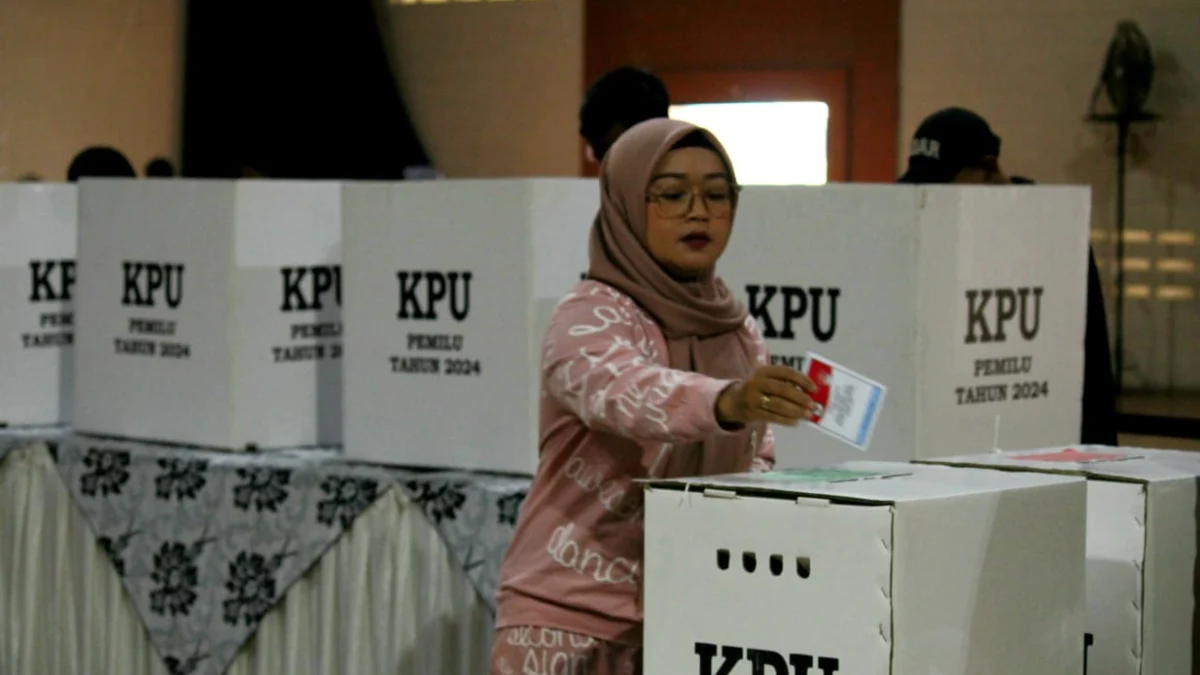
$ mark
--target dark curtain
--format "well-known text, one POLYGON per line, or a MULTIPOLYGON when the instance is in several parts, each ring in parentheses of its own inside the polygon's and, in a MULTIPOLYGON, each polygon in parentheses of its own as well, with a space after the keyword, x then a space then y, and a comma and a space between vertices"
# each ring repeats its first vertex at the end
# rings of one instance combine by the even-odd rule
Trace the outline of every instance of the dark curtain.
POLYGON ((197 177, 235 177, 256 174, 279 178, 338 179, 401 179, 405 168, 430 164, 410 122, 389 60, 387 10, 374 0, 333 0, 305 3, 260 0, 190 0, 187 5, 182 175, 197 177))

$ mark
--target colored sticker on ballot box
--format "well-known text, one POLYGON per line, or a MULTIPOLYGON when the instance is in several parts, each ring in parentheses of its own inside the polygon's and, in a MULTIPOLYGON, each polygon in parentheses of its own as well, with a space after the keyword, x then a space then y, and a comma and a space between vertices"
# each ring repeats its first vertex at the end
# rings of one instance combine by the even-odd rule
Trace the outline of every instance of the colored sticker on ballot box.
POLYGON ((805 359, 804 372, 816 385, 817 391, 811 395, 818 408, 809 423, 818 429, 860 450, 866 450, 874 430, 886 392, 886 387, 815 354, 809 353, 805 359))
POLYGON ((1090 463, 1118 461, 1137 458, 1136 457, 1120 453, 1110 453, 1086 451, 1081 451, 1069 448, 1056 452, 1013 456, 1017 460, 1062 463, 1090 463))

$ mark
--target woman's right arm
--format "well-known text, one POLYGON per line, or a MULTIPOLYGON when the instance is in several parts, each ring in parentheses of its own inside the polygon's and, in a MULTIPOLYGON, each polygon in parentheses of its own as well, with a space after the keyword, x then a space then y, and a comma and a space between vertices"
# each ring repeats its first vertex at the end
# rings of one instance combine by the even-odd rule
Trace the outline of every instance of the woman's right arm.
POLYGON ((542 369, 547 394, 576 415, 588 427, 636 440, 654 442, 693 442, 722 432, 715 410, 720 393, 735 382, 669 368, 648 361, 640 346, 649 340, 635 311, 621 303, 610 291, 596 289, 573 292, 560 303, 549 326, 543 351, 542 369))

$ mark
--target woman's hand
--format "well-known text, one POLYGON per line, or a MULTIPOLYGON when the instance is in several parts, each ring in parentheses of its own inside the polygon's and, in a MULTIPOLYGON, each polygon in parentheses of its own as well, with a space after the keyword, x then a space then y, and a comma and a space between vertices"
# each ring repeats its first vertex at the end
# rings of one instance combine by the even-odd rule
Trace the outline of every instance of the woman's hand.
POLYGON ((815 406, 808 394, 816 391, 816 387, 810 378, 795 370, 784 366, 769 365, 757 368, 745 381, 726 388, 718 399, 716 407, 717 421, 724 425, 762 421, 789 426, 794 426, 813 415, 815 406))

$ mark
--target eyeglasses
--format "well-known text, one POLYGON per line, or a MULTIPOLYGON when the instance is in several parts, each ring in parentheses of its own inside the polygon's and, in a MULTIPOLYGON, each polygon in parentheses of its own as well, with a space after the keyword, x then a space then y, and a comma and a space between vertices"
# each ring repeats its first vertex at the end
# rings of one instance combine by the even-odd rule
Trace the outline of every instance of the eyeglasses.
POLYGON ((713 182, 700 186, 681 184, 669 184, 653 187, 648 194, 648 201, 654 204, 659 217, 670 219, 682 218, 692 211, 697 193, 701 194, 706 210, 711 218, 726 218, 730 216, 740 187, 723 182, 713 182))

